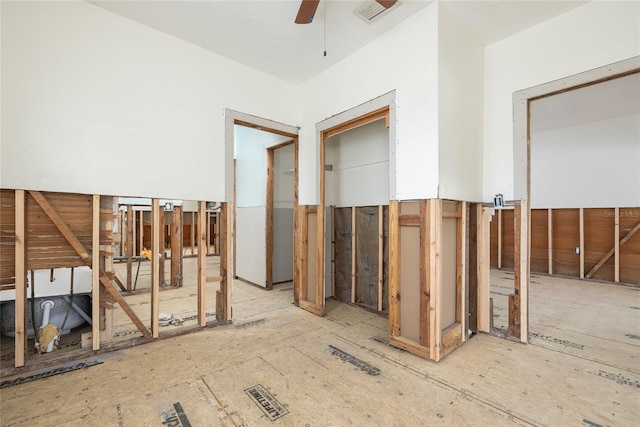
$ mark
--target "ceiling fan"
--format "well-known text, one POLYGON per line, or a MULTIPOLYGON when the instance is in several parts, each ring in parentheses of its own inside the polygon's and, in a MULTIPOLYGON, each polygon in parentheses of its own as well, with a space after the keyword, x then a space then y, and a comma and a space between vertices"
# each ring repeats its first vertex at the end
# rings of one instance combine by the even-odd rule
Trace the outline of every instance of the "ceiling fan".
MULTIPOLYGON (((297 24, 307 24, 312 22, 314 17, 320 0, 302 0, 300 6, 295 22, 297 24)), ((398 0, 374 0, 386 9, 391 8, 398 0)))

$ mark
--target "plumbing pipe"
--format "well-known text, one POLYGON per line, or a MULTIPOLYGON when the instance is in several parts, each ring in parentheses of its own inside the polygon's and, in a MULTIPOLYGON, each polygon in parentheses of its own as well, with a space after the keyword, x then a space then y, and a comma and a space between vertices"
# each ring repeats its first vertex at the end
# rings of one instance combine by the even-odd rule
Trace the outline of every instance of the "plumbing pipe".
MULTIPOLYGON (((44 300, 40 305, 43 312, 41 327, 41 329, 49 324, 50 316, 51 309, 56 305, 52 300, 44 300)), ((47 346, 46 352, 48 353, 53 351, 53 347, 55 343, 55 339, 52 339, 47 346)))
POLYGON ((50 316, 51 309, 55 306, 55 303, 51 300, 43 300, 40 305, 43 312, 41 327, 39 328, 42 328, 48 324, 49 324, 50 316))

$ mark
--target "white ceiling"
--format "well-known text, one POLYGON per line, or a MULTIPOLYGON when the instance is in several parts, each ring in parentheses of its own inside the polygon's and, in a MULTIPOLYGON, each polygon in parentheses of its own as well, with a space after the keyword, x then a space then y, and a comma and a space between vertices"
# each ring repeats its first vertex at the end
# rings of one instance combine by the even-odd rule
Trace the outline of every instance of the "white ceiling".
MULTIPOLYGON (((352 12, 365 0, 321 0, 314 23, 302 25, 293 24, 301 0, 212 0, 124 1, 102 0, 91 3, 129 19, 170 34, 251 67, 295 84, 303 82, 340 61, 389 29, 430 4, 432 0, 400 0, 386 16, 368 25, 352 12), (323 55, 325 48, 325 33, 327 57, 323 55)), ((588 2, 559 0, 551 1, 482 1, 438 0, 471 29, 483 43, 488 45, 588 2)))

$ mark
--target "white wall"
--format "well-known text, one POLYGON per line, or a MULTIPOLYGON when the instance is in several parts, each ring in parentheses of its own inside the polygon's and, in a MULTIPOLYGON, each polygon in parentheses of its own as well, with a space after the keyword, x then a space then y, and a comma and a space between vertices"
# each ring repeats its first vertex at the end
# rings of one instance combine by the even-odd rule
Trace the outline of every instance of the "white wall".
POLYGON ((265 228, 266 208, 261 206, 259 207, 236 208, 236 266, 235 275, 262 287, 266 287, 266 241, 265 228))
POLYGON ((247 207, 266 206, 266 173, 267 166, 266 151, 263 147, 264 137, 268 137, 269 134, 249 128, 235 125, 234 128, 234 144, 236 164, 236 186, 237 198, 236 203, 237 207, 247 207))
POLYGON ((326 71, 299 86, 298 90, 301 108, 300 113, 300 204, 318 204, 318 136, 315 131, 316 123, 396 89, 396 170, 397 198, 404 199, 436 197, 438 176, 438 84, 437 54, 438 5, 434 3, 423 9, 326 71))
POLYGON ((325 171, 325 205, 341 207, 379 205, 385 205, 389 203, 389 153, 388 148, 389 132, 383 119, 352 129, 327 139, 325 146, 325 163, 332 166, 332 171, 325 171))
POLYGON ((439 197, 443 198, 472 201, 482 201, 483 93, 484 77, 483 73, 484 57, 484 47, 477 38, 462 24, 455 19, 448 10, 445 3, 439 7, 438 70, 439 168, 439 197))
POLYGON ((513 198, 513 137, 512 96, 514 92, 629 58, 640 54, 640 27, 638 20, 640 13, 640 2, 594 1, 487 47, 485 51, 485 66, 484 171, 483 175, 484 201, 491 201, 496 193, 503 193, 506 199, 513 198))
POLYGON ((532 133, 531 138, 531 200, 533 208, 560 208, 640 206, 640 115, 634 114, 615 118, 532 133))
POLYGON ((224 107, 285 123, 295 123, 296 92, 294 86, 163 33, 136 23, 84 2, 2 2, 2 123, 0 157, 2 186, 12 188, 201 200, 224 200, 225 153, 224 134, 224 107))

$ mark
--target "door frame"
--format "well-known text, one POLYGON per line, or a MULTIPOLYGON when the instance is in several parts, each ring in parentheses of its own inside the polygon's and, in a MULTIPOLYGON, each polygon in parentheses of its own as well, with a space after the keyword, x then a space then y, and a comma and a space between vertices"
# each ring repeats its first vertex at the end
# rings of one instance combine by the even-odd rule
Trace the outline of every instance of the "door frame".
MULTIPOLYGON (((294 148, 294 219, 298 208, 298 179, 298 153, 299 145, 298 138, 296 137, 291 140, 267 148, 267 181, 266 204, 266 289, 273 290, 273 253, 275 237, 273 229, 274 211, 274 201, 275 179, 274 169, 275 159, 275 151, 280 148, 288 146, 293 144, 294 148)), ((292 242, 295 246, 295 237, 292 242)))
MULTIPOLYGON (((520 244, 516 248, 519 252, 519 259, 514 260, 514 266, 520 270, 515 279, 515 285, 520 295, 517 308, 520 312, 520 341, 524 343, 528 342, 529 320, 529 280, 531 222, 530 221, 530 200, 531 162, 530 151, 531 139, 530 110, 532 101, 572 90, 640 72, 640 55, 631 58, 574 75, 515 92, 513 96, 513 134, 514 200, 519 200, 522 208, 520 220, 516 219, 516 234, 519 227, 520 244)), ((478 286, 486 287, 490 284, 483 280, 478 286)), ((482 308, 478 309, 488 315, 488 308, 482 308)))
MULTIPOLYGON (((233 259, 229 264, 234 267, 230 276, 235 278, 236 252, 236 165, 234 157, 234 150, 235 144, 234 129, 235 125, 243 126, 292 138, 282 144, 295 143, 294 165, 294 236, 296 226, 295 221, 298 204, 298 168, 298 139, 299 127, 286 124, 225 108, 225 200, 232 203, 233 214, 231 215, 233 235, 232 242, 233 248, 231 252, 233 259)), ((267 277, 269 277, 269 260, 270 256, 268 235, 266 235, 266 253, 267 277)), ((268 233, 269 228, 265 222, 265 233, 268 233)), ((294 238, 294 254, 296 249, 296 242, 294 238)), ((267 208, 266 221, 267 223, 269 216, 267 208)), ((298 297, 294 288, 294 299, 298 297)), ((266 148, 277 148, 278 145, 266 148)), ((271 225, 271 235, 274 233, 271 225)), ((269 179, 267 179, 267 187, 269 184, 269 179)))
POLYGON ((382 119, 386 119, 386 124, 389 129, 389 182, 390 200, 396 200, 396 149, 396 128, 395 91, 392 91, 316 124, 316 131, 319 150, 318 154, 319 186, 319 204, 314 207, 306 207, 299 217, 301 228, 300 246, 297 258, 302 260, 302 272, 307 271, 306 266, 310 260, 300 256, 308 253, 308 237, 303 231, 311 232, 307 226, 307 211, 311 208, 311 213, 315 212, 316 217, 315 238, 316 243, 315 258, 316 263, 315 288, 315 302, 309 301, 304 291, 308 289, 308 277, 304 274, 300 274, 300 307, 319 315, 323 315, 325 306, 325 225, 325 150, 326 140, 330 137, 354 128, 382 119))

